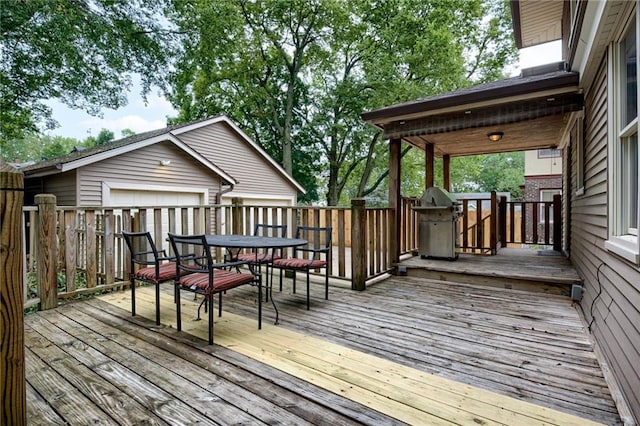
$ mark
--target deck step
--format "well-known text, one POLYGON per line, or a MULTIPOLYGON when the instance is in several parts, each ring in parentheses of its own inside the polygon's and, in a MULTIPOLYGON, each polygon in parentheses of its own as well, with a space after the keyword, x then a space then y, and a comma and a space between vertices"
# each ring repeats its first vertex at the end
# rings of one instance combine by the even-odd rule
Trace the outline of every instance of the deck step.
POLYGON ((485 285, 494 287, 532 291, 570 296, 572 284, 581 284, 582 280, 567 258, 556 252, 509 248, 500 250, 496 256, 469 254, 460 254, 457 260, 426 259, 416 256, 404 260, 399 263, 399 272, 408 276, 471 284, 485 285))

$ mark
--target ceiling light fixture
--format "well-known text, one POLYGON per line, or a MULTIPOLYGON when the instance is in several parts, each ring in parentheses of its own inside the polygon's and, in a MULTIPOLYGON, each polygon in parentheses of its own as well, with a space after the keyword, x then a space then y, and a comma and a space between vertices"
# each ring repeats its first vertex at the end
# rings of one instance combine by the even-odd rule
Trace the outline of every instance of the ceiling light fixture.
POLYGON ((496 132, 491 132, 487 134, 488 139, 493 142, 497 142, 499 141, 503 138, 504 134, 504 132, 498 131, 494 131, 496 132))

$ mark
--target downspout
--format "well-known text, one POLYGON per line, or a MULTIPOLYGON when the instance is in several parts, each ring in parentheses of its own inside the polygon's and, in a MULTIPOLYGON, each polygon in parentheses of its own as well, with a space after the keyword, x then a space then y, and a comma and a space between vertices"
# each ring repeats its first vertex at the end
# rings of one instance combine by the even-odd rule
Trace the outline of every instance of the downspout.
POLYGON ((234 184, 229 184, 229 186, 218 193, 216 197, 216 204, 221 204, 221 200, 222 196, 223 195, 232 191, 234 191, 233 190, 235 186, 234 184))

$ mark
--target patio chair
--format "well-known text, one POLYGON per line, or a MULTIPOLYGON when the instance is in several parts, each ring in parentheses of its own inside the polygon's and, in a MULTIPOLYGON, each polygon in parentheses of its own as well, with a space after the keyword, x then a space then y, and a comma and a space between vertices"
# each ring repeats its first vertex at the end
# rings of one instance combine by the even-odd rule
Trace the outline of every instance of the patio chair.
POLYGON ((206 235, 178 235, 169 233, 169 238, 176 257, 177 267, 175 282, 175 295, 177 302, 176 308, 177 320, 177 330, 181 332, 181 314, 180 291, 185 290, 204 296, 205 309, 208 313, 208 343, 213 345, 213 330, 214 322, 212 301, 214 295, 218 293, 219 305, 218 309, 220 317, 222 314, 222 294, 231 289, 247 284, 258 286, 258 328, 261 329, 262 299, 262 284, 260 274, 255 274, 250 267, 248 273, 239 271, 238 266, 247 265, 248 261, 229 261, 221 263, 215 263, 212 254, 212 247, 207 244, 206 235))
MULTIPOLYGON (((257 251, 259 252, 254 251, 250 253, 241 253, 237 255, 235 260, 242 260, 251 262, 255 262, 263 264, 272 262, 276 258, 281 257, 281 253, 277 255, 273 249, 269 250, 265 249, 263 252, 257 251)), ((282 238, 286 237, 287 225, 279 225, 257 224, 254 230, 254 236, 273 237, 278 237, 282 238)))
POLYGON ((325 300, 328 300, 328 267, 331 254, 331 245, 332 227, 321 227, 297 226, 295 238, 307 240, 307 244, 305 245, 294 247, 293 257, 274 259, 271 264, 272 270, 272 274, 274 268, 280 269, 280 291, 282 291, 282 282, 283 270, 289 270, 293 271, 293 293, 296 293, 296 271, 306 271, 307 299, 307 311, 310 307, 310 271, 325 268, 325 300))
POLYGON ((136 316, 135 293, 135 281, 141 281, 155 286, 156 320, 156 324, 160 326, 160 284, 174 279, 176 275, 176 268, 175 257, 169 257, 165 250, 158 251, 152 238, 150 232, 135 232, 121 231, 131 255, 129 277, 131 284, 131 293, 132 315, 136 316))
MULTIPOLYGON (((253 264, 261 264, 266 266, 265 276, 267 277, 267 288, 270 289, 269 272, 269 267, 275 259, 282 258, 282 249, 278 250, 278 254, 275 249, 269 249, 265 248, 263 251, 257 250, 250 252, 238 254, 234 260, 240 260, 247 261, 253 264)), ((287 225, 279 225, 257 224, 254 230, 254 236, 273 237, 277 237, 282 238, 286 237, 287 225)), ((265 296, 265 301, 269 301, 269 290, 267 290, 265 296)))

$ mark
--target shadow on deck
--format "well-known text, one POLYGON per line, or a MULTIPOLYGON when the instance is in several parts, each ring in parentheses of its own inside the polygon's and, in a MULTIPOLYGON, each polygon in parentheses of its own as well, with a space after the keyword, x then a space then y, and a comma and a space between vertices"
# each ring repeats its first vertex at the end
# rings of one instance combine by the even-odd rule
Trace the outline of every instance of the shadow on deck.
POLYGON ((234 289, 225 296, 223 317, 216 317, 214 346, 205 345, 206 321, 192 321, 197 304, 189 294, 182 299, 184 332, 177 334, 171 286, 163 286, 161 327, 155 327, 152 288, 140 288, 136 317, 130 317, 130 291, 118 292, 26 316, 27 377, 30 424, 83 423, 177 423, 402 424, 587 424, 594 422, 617 425, 621 422, 586 331, 569 299, 558 295, 509 290, 405 276, 389 278, 370 286, 365 292, 354 292, 341 286, 331 286, 329 302, 323 299, 321 284, 312 284, 312 310, 306 311, 304 289, 293 295, 287 282, 283 292, 273 292, 280 309, 280 326, 272 326, 275 314, 270 304, 265 305, 262 330, 257 330, 255 289, 234 289))

